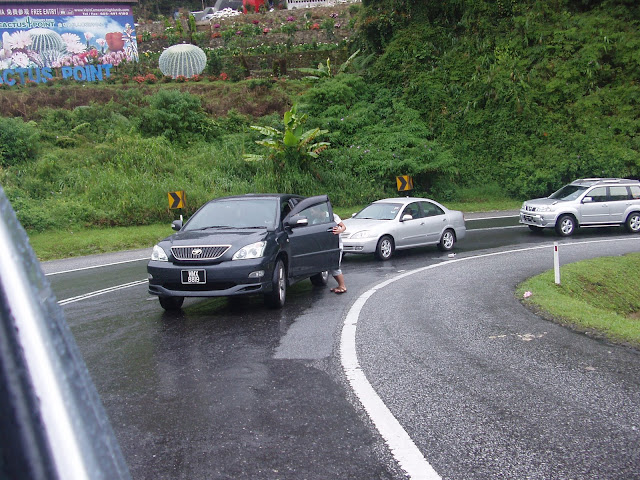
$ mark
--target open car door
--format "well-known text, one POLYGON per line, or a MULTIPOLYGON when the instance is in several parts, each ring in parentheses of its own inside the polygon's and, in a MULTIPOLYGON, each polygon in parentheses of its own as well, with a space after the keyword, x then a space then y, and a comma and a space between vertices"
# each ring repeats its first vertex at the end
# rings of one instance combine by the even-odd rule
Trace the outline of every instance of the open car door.
POLYGON ((284 224, 289 236, 290 256, 289 275, 294 278, 308 276, 325 271, 338 269, 340 257, 339 236, 332 232, 334 225, 332 206, 327 195, 322 195, 303 199, 294 206, 289 214, 284 218, 284 224))

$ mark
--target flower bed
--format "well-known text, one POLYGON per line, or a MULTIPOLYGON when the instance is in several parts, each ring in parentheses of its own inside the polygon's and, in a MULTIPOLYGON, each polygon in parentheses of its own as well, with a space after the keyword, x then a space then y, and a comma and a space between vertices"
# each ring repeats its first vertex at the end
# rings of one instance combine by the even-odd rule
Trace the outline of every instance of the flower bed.
POLYGON ((137 27, 137 31, 140 51, 158 51, 175 43, 191 42, 203 47, 249 47, 259 45, 294 45, 337 42, 348 40, 354 32, 355 14, 359 4, 340 4, 332 7, 320 7, 292 10, 275 10, 271 12, 246 14, 230 17, 216 18, 196 24, 196 32, 188 34, 188 22, 182 18, 180 27, 168 27, 165 22, 143 23, 137 27), (186 33, 180 35, 175 33, 181 31, 186 33))

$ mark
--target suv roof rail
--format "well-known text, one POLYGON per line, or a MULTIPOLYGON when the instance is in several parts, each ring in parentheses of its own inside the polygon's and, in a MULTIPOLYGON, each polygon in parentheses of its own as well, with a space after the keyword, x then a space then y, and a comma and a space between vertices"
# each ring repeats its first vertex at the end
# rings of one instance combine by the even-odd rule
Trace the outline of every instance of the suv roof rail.
POLYGON ((575 179, 572 183, 619 183, 633 182, 637 182, 639 180, 633 180, 621 178, 584 178, 580 179, 575 179))

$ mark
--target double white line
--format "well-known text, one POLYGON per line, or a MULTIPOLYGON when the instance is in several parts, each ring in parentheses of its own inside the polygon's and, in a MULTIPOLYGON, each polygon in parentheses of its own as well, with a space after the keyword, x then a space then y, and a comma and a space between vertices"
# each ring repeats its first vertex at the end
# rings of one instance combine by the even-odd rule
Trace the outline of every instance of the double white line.
POLYGON ((113 292, 124 289, 144 284, 148 282, 148 280, 144 280, 136 281, 107 288, 91 292, 59 301, 58 304, 62 306, 81 301, 90 298, 113 292))

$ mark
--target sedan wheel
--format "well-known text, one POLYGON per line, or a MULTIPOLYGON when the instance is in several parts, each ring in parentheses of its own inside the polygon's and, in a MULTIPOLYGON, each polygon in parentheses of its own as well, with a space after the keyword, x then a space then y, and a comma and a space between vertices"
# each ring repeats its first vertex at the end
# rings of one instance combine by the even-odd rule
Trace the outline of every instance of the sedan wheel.
POLYGON ((629 215, 626 222, 626 226, 627 230, 631 233, 639 233, 640 231, 640 213, 636 212, 634 212, 629 215))
POLYGON ((441 239, 437 247, 442 251, 449 251, 454 247, 455 243, 455 233, 451 230, 446 230, 443 234, 441 239))
POLYGON ((161 307, 168 311, 176 310, 180 309, 184 301, 184 297, 167 297, 159 296, 159 302, 161 307))
POLYGON ((327 285, 329 276, 329 271, 325 271, 314 275, 310 277, 311 283, 315 286, 323 286, 327 285))
POLYGON ((555 229, 558 234, 562 236, 571 236, 574 232, 576 228, 576 222, 574 218, 570 215, 563 215, 557 220, 555 229))
POLYGON ((287 286, 286 273, 283 261, 279 258, 274 269, 272 280, 272 292, 265 294, 265 302, 269 307, 278 309, 283 307, 285 303, 287 286))
POLYGON ((379 260, 385 261, 391 258, 394 250, 394 245, 392 237, 386 235, 381 237, 377 245, 375 255, 379 260))

